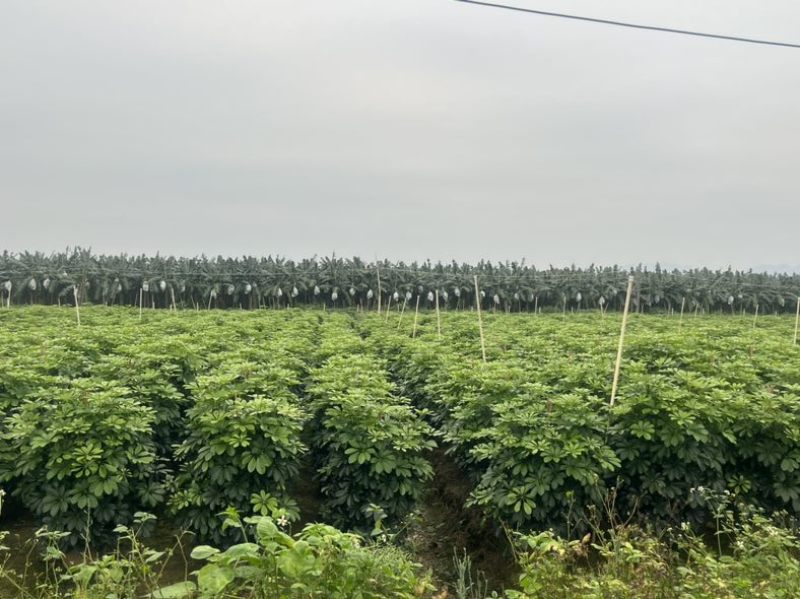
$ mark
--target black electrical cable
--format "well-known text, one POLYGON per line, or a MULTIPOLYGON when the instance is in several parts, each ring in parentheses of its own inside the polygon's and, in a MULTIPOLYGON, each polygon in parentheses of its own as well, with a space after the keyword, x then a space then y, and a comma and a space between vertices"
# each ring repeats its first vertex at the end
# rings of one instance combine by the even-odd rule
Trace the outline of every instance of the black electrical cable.
POLYGON ((667 33, 684 35, 753 44, 765 45, 800 49, 800 44, 734 36, 655 26, 582 16, 578 15, 553 12, 477 0, 454 0, 459 2, 539 15, 587 22, 606 25, 667 33))

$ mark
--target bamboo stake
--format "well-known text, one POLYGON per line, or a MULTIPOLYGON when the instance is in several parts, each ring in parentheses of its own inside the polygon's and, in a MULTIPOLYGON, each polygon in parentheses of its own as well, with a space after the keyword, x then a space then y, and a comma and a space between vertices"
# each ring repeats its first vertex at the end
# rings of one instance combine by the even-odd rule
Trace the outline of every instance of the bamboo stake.
POLYGON ((626 330, 628 314, 634 281, 634 276, 629 276, 625 303, 624 307, 620 334, 616 360, 610 401, 610 406, 613 407, 615 400, 618 386, 624 343, 624 338, 626 330))
POLYGON ((79 303, 77 287, 75 284, 73 287, 73 291, 75 302, 77 325, 79 328, 81 325, 79 303))
POLYGON ((535 302, 534 311, 535 315, 538 314, 538 295, 536 295, 535 298, 535 302))
POLYGON ((140 311, 139 309, 140 323, 142 320, 143 298, 143 288, 140 287, 139 301, 139 305, 140 311))
POLYGON ((176 304, 174 290, 171 286, 170 291, 172 303, 171 309, 176 312, 176 304))
POLYGON ((381 286, 380 271, 379 264, 376 259, 377 279, 378 289, 377 306, 377 310, 380 314, 381 310, 381 297, 382 291, 381 286))
POLYGON ((682 326, 682 323, 684 314, 685 302, 686 302, 685 297, 682 297, 679 322, 679 330, 682 326))
POLYGON ((479 329, 481 345, 482 359, 485 364, 487 360, 486 358, 485 341, 482 320, 480 300, 480 293, 478 283, 478 279, 477 275, 474 275, 474 280, 476 303, 476 307, 478 318, 479 329))
POLYGON ((406 307, 407 299, 405 296, 404 299, 400 313, 398 323, 398 330, 400 330, 403 316, 406 307))
POLYGON ((420 299, 420 295, 418 293, 417 297, 413 324, 412 331, 412 338, 414 338, 416 334, 417 327, 418 315, 420 299))
POLYGON ((798 296, 797 301, 796 320, 795 324, 794 339, 794 345, 797 345, 798 335, 798 330, 800 327, 800 296, 798 296))
POLYGON ((441 322, 439 306, 439 293, 438 288, 435 292, 435 306, 437 321, 437 338, 441 340, 441 322))

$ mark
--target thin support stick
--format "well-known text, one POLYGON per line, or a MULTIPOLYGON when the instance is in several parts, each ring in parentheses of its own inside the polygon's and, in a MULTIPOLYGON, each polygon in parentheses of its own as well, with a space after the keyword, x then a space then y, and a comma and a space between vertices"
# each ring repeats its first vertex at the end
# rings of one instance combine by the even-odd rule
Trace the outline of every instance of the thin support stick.
POLYGON ((176 304, 174 290, 171 286, 170 289, 171 299, 172 303, 171 308, 174 311, 176 311, 176 304))
POLYGON ((682 298, 679 321, 679 330, 682 326, 682 323, 683 319, 686 300, 686 299, 687 298, 683 297, 682 298))
POLYGON ((487 361, 486 354, 484 333, 482 321, 481 309, 480 294, 477 275, 474 275, 475 296, 476 300, 476 307, 478 319, 481 347, 482 357, 484 364, 487 361))
POLYGON ((629 276, 626 297, 623 313, 622 321, 616 360, 611 392, 610 405, 613 407, 615 400, 618 386, 624 343, 624 339, 626 330, 628 314, 634 281, 634 276, 629 276))
POLYGON ((438 288, 435 292, 435 306, 437 321, 437 338, 441 340, 441 322, 439 306, 439 293, 438 288))
POLYGON ((77 325, 79 328, 81 325, 80 313, 79 304, 79 299, 78 294, 77 285, 73 285, 73 291, 75 302, 77 325))
POLYGON ((139 300, 139 309, 140 323, 142 320, 143 300, 143 288, 140 287, 139 300))
POLYGON ((420 296, 418 293, 417 297, 413 324, 412 331, 412 338, 414 338, 416 334, 418 318, 419 306, 420 300, 420 296))
POLYGON ((800 295, 797 299, 797 303, 796 318, 794 336, 794 340, 793 344, 797 346, 798 335, 798 331, 800 327, 800 295))
POLYGON ((407 302, 407 298, 405 296, 404 299, 400 313, 398 321, 398 330, 400 330, 403 316, 406 306, 407 302))
POLYGON ((379 265, 376 260, 377 278, 378 291, 377 302, 377 310, 379 314, 381 311, 381 300, 382 290, 381 285, 380 270, 379 265))

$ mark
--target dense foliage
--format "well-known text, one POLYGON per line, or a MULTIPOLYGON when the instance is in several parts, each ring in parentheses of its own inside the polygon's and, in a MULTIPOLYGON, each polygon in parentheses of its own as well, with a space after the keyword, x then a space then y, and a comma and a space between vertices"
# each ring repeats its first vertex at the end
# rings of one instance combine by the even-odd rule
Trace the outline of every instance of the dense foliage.
POLYGON ((3 440, 9 447, 0 466, 0 483, 11 484, 12 494, 53 529, 73 532, 72 541, 77 541, 80 534, 88 538, 109 533, 116 523, 131 520, 135 511, 153 508, 164 499, 164 474, 158 463, 153 435, 154 414, 152 410, 133 399, 128 389, 92 379, 76 380, 64 390, 54 386, 23 402, 5 420, 3 440))
POLYGON ((241 520, 233 513, 227 520, 231 527, 245 533, 244 543, 234 545, 221 552, 214 547, 200 546, 193 550, 192 557, 208 561, 197 573, 198 589, 202 596, 216 597, 225 594, 267 599, 346 598, 381 599, 388 597, 407 599, 431 596, 433 588, 428 579, 403 552, 388 546, 366 546, 358 535, 344 533, 328 525, 309 524, 294 537, 280 529, 279 524, 271 518, 262 516, 241 520), (247 542, 246 525, 254 527, 254 542, 247 542))
POLYGON ((405 399, 395 395, 381 363, 371 356, 330 357, 313 375, 309 391, 317 420, 314 442, 325 503, 323 513, 338 525, 370 529, 385 519, 394 524, 410 511, 421 498, 426 482, 432 478, 433 471, 424 453, 436 445, 431 438, 432 431, 405 399))
POLYGON ((270 257, 214 258, 184 258, 153 256, 96 255, 87 250, 76 250, 50 255, 25 252, 0 254, 0 293, 7 302, 52 304, 73 301, 75 294, 82 302, 169 307, 253 307, 289 305, 376 306, 380 294, 383 304, 420 301, 423 307, 432 306, 438 290, 440 305, 454 309, 475 306, 473 275, 479 275, 483 306, 513 311, 534 311, 538 309, 577 310, 588 308, 619 309, 623 303, 627 277, 634 273, 637 283, 633 304, 638 311, 669 311, 684 308, 731 312, 760 308, 761 312, 792 312, 800 292, 800 275, 755 273, 750 271, 696 269, 683 271, 662 269, 603 267, 538 269, 521 262, 463 264, 455 263, 409 263, 384 261, 367 263, 357 258, 315 258, 296 261, 270 257))
MULTIPOLYGON (((616 405, 608 403, 620 321, 617 314, 594 312, 530 315, 485 313, 487 361, 483 362, 475 313, 443 310, 439 327, 435 313, 427 310, 412 318, 397 303, 383 312, 315 310, 140 311, 127 308, 85 307, 79 328, 72 310, 38 306, 0 310, 0 483, 16 506, 50 527, 100 542, 116 524, 129 525, 145 510, 190 529, 223 552, 240 530, 230 524, 230 510, 277 521, 284 530, 296 516, 366 533, 391 530, 422 505, 438 460, 449 454, 466 485, 464 504, 498 532, 505 526, 534 540, 522 587, 534 598, 536 585, 561 576, 570 589, 572 562, 558 558, 579 550, 582 536, 623 519, 665 531, 687 522, 702 533, 720 522, 720 511, 703 499, 705 493, 732 498, 737 518, 746 506, 756 506, 766 514, 800 513, 800 348, 792 344, 794 320, 783 316, 631 315, 616 405)), ((284 546, 250 546, 247 560, 272 560, 265 555, 320 536, 347 545, 346 553, 361 551, 330 528, 313 528, 284 546)), ((763 563, 743 553, 737 559, 754 565, 739 573, 718 557, 697 553, 706 568, 747 581, 763 563)), ((795 538, 760 521, 758 530, 777 544, 774 560, 788 559, 795 538)), ((649 534, 628 541, 657 549, 665 549, 649 534)), ((226 584, 247 588, 253 581, 236 573, 226 584)), ((695 578, 698 596, 715 596, 695 578)))

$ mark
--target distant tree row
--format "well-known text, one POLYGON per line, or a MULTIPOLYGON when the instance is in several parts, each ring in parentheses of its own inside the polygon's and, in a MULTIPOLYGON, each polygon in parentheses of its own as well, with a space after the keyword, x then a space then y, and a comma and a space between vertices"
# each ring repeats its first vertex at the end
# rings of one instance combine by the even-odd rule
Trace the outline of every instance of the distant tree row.
POLYGON ((37 252, 3 253, 0 257, 0 297, 4 302, 45 304, 72 303, 76 294, 80 302, 113 305, 142 305, 149 307, 253 308, 304 305, 375 308, 380 298, 382 305, 419 301, 422 308, 432 307, 438 290, 440 306, 451 309, 469 309, 475 306, 474 275, 478 275, 482 307, 511 311, 608 309, 615 310, 622 308, 628 275, 635 276, 634 311, 650 311, 693 310, 738 312, 742 310, 768 312, 794 312, 800 289, 800 275, 710 269, 675 270, 594 266, 538 269, 523 262, 480 262, 476 264, 377 261, 369 263, 358 258, 318 257, 296 261, 272 257, 209 258, 204 256, 192 258, 152 256, 97 255, 88 250, 78 249, 49 255, 37 252))

